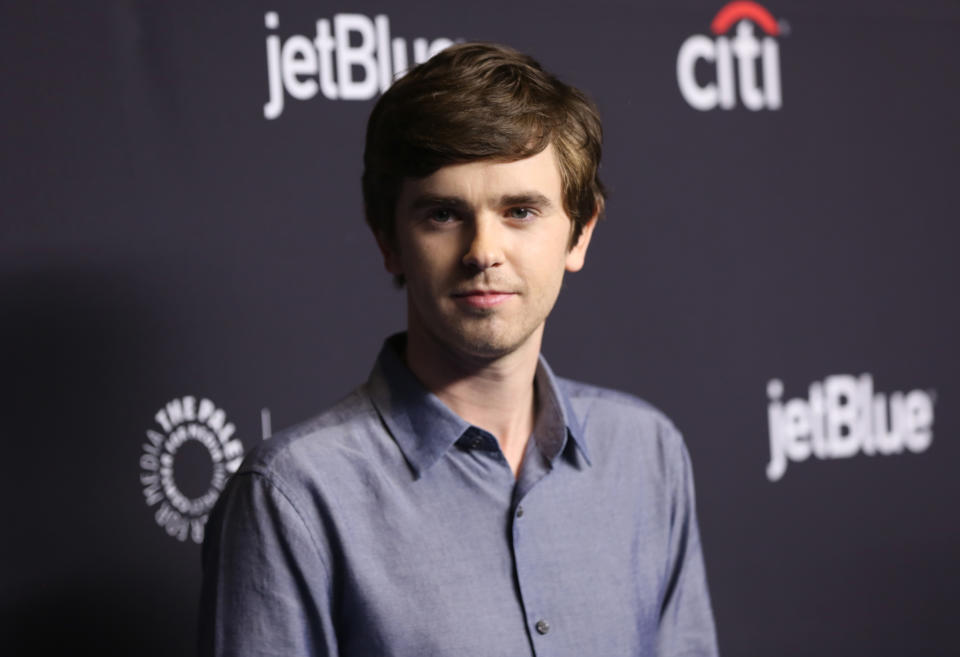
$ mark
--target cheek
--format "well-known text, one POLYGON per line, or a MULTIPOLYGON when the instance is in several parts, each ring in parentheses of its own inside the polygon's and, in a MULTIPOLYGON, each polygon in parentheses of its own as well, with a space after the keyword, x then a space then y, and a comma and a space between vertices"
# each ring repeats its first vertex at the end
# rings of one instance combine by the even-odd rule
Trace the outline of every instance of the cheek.
POLYGON ((561 287, 565 268, 565 253, 563 249, 526 249, 522 262, 518 267, 519 273, 529 286, 537 288, 541 294, 547 297, 554 297, 561 287))
POLYGON ((428 286, 442 281, 448 276, 459 260, 452 240, 438 234, 427 239, 411 240, 404 244, 403 259, 408 278, 416 278, 419 284, 428 286))
POLYGON ((552 232, 535 241, 524 248, 525 257, 531 265, 540 270, 544 275, 561 276, 564 270, 567 257, 567 242, 562 235, 557 235, 552 232))

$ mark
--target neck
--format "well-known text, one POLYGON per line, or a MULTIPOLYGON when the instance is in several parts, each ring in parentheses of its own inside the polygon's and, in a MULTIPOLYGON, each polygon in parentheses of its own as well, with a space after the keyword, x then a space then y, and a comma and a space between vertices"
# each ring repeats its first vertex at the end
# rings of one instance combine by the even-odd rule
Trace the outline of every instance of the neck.
POLYGON ((476 356, 459 352, 436 339, 428 333, 409 327, 405 357, 409 368, 425 386, 458 415, 471 424, 484 429, 496 437, 503 453, 515 475, 520 466, 527 442, 533 430, 536 411, 535 406, 534 381, 539 356, 543 326, 539 327, 520 347, 505 355, 493 357, 476 356))

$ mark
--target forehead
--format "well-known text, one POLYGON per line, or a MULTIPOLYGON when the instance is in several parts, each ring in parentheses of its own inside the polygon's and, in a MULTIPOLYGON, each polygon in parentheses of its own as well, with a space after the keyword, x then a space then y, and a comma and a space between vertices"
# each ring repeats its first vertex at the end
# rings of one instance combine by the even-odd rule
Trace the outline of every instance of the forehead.
POLYGON ((461 198, 472 203, 481 203, 487 200, 515 194, 536 192, 558 203, 561 197, 561 176, 556 154, 552 145, 548 145, 544 150, 530 157, 513 161, 487 159, 446 166, 423 178, 404 180, 399 200, 400 208, 422 195, 428 195, 461 198))

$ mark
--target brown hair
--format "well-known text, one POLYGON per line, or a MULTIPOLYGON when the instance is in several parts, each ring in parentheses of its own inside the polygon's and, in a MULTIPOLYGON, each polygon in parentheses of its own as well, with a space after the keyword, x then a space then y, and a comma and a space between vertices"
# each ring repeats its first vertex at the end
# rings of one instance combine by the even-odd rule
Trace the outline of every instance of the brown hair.
POLYGON ((594 214, 603 215, 605 192, 597 174, 601 157, 602 129, 597 109, 583 93, 545 72, 536 60, 507 47, 486 43, 465 43, 449 47, 396 81, 377 102, 368 121, 362 181, 366 218, 374 232, 393 242, 396 205, 403 179, 425 177, 445 166, 489 158, 513 161, 536 155, 552 142, 556 151, 561 177, 564 209, 573 222, 570 246, 576 244, 584 226, 594 214))

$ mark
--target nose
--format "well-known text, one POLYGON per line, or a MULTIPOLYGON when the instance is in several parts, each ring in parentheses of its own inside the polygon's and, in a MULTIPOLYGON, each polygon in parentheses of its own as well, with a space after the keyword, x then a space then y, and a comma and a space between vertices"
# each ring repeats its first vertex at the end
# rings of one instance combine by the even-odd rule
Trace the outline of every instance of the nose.
POLYGON ((473 230, 469 237, 469 242, 462 260, 463 264, 469 268, 481 271, 501 265, 503 261, 503 227, 496 217, 477 215, 472 223, 473 230))

